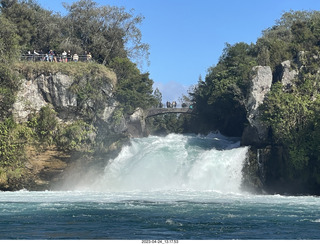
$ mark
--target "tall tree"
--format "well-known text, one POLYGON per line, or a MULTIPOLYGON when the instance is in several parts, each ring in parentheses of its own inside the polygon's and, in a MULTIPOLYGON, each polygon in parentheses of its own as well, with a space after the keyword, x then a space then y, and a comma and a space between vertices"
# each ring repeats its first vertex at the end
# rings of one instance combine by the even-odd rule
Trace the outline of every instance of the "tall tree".
POLYGON ((124 58, 128 57, 133 59, 148 55, 148 45, 141 42, 141 31, 137 26, 142 22, 143 18, 141 15, 135 16, 132 9, 130 12, 126 12, 124 8, 122 8, 111 6, 100 6, 91 0, 81 0, 70 5, 65 5, 65 7, 69 12, 66 18, 66 23, 68 23, 68 41, 71 42, 76 43, 84 50, 91 51, 96 60, 104 64, 109 64, 114 57, 124 58))
POLYGON ((155 98, 157 102, 157 103, 159 107, 162 103, 162 94, 158 88, 156 88, 153 94, 153 95, 155 98))
POLYGON ((145 73, 141 74, 137 66, 128 59, 119 58, 115 58, 110 65, 113 69, 117 75, 118 81, 115 94, 117 99, 122 105, 125 113, 132 113, 136 107, 140 107, 144 109, 153 106, 157 104, 157 99, 152 95, 153 89, 152 90, 153 80, 149 78, 149 73, 145 73))
POLYGON ((7 63, 12 61, 16 59, 19 53, 20 48, 19 43, 19 37, 16 33, 16 26, 3 16, 1 14, 0 19, 0 63, 7 63))

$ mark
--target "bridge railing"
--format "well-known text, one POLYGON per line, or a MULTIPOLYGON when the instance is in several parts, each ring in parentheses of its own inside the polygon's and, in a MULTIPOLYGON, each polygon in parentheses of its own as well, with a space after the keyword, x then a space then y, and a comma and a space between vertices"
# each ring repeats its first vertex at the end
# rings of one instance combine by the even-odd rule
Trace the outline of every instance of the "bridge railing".
POLYGON ((185 108, 154 108, 147 110, 146 118, 155 116, 160 115, 173 113, 182 114, 180 113, 194 114, 194 110, 193 109, 188 107, 183 107, 185 108))
MULTIPOLYGON (((57 55, 53 56, 53 57, 47 54, 24 54, 20 56, 20 60, 23 61, 40 62, 40 61, 57 62, 62 62, 64 61, 62 55, 57 55)), ((78 55, 78 61, 83 62, 90 62, 94 60, 86 55, 78 55)), ((67 62, 74 62, 73 58, 72 57, 68 57, 66 58, 67 62)))

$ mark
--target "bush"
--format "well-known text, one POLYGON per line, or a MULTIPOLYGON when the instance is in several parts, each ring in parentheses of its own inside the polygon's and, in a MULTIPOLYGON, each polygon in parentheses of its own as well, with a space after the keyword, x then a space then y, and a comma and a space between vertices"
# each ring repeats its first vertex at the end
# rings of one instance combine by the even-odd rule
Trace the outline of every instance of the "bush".
POLYGON ((92 152, 94 148, 95 128, 91 125, 88 124, 81 120, 80 120, 64 127, 60 127, 58 134, 56 137, 56 143, 58 147, 60 150, 69 151, 88 152, 92 152))

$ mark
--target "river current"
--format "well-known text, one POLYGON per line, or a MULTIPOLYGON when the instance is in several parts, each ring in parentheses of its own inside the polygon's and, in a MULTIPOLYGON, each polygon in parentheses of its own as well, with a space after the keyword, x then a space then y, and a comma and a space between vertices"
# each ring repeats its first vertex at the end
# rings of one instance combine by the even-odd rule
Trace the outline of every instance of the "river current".
POLYGON ((254 195, 241 190, 241 172, 248 148, 239 146, 238 138, 227 138, 217 134, 203 136, 171 134, 165 137, 151 136, 147 138, 132 139, 130 146, 124 147, 118 157, 106 163, 106 168, 93 177, 88 170, 88 176, 76 181, 71 175, 62 188, 52 191, 33 192, 24 190, 15 192, 0 192, 0 240, 17 239, 66 239, 159 240, 182 240, 265 239, 320 239, 320 198, 311 196, 254 195))

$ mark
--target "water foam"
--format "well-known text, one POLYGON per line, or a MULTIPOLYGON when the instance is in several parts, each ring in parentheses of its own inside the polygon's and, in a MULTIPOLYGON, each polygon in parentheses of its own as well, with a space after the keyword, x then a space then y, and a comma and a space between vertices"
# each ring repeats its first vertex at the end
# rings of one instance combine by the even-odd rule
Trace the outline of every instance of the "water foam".
POLYGON ((248 147, 239 147, 239 142, 223 137, 215 137, 211 135, 207 137, 197 136, 171 134, 165 137, 151 136, 147 138, 132 139, 130 146, 124 147, 118 157, 108 163, 105 169, 102 177, 98 179, 90 188, 96 191, 148 191, 171 190, 193 190, 227 192, 240 192, 241 176, 242 164, 246 157, 248 147))

